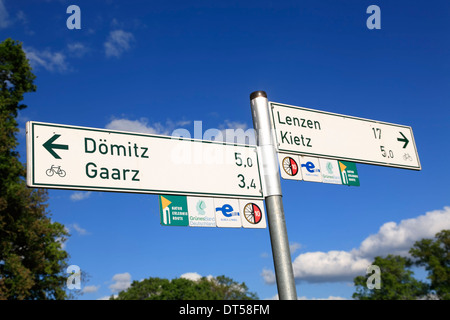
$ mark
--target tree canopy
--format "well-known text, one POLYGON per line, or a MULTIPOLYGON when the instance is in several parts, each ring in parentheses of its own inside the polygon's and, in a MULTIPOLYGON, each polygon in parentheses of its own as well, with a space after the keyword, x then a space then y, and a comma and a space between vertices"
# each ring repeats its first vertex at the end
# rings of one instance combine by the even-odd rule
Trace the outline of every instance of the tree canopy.
POLYGON ((176 278, 171 280, 160 278, 150 278, 139 281, 133 281, 130 288, 119 293, 117 297, 111 297, 110 300, 253 300, 258 299, 257 295, 249 291, 245 283, 238 283, 230 278, 222 276, 211 279, 204 277, 198 280, 191 280, 183 278, 176 278))
POLYGON ((450 230, 444 230, 436 234, 435 239, 423 239, 415 243, 409 254, 413 256, 415 265, 424 267, 427 272, 430 283, 428 287, 429 294, 433 294, 444 300, 450 300, 450 230))
POLYGON ((20 162, 19 154, 16 150, 18 143, 16 135, 19 131, 17 120, 19 110, 27 107, 21 103, 25 93, 37 91, 33 82, 35 78, 20 42, 7 39, 0 44, 0 201, 0 299, 62 299, 66 298, 65 287, 66 277, 63 273, 68 255, 62 248, 62 241, 68 235, 63 226, 56 222, 52 222, 47 211, 48 192, 43 189, 30 189, 25 185, 26 167, 20 162))
POLYGON ((353 295, 353 298, 361 300, 404 300, 427 299, 435 299, 450 300, 450 230, 443 230, 436 234, 434 239, 424 239, 415 242, 413 246, 409 251, 410 257, 404 257, 397 255, 388 255, 385 257, 375 257, 373 264, 378 266, 381 271, 380 275, 381 281, 380 289, 369 289, 367 285, 370 275, 356 277, 354 280, 356 291, 353 295), (413 267, 424 267, 428 274, 427 277, 428 281, 423 281, 419 280, 414 277, 413 267))

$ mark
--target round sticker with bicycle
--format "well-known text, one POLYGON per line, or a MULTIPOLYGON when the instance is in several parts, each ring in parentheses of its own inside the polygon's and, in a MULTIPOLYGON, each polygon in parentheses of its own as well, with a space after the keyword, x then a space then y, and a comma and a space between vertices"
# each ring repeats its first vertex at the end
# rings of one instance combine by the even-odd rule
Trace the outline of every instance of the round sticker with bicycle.
POLYGON ((46 175, 50 177, 55 175, 55 174, 61 177, 67 176, 66 175, 66 170, 65 172, 62 168, 61 170, 61 166, 52 165, 51 168, 47 169, 46 171, 46 175))
POLYGON ((262 219, 262 214, 261 210, 257 204, 253 203, 247 203, 249 204, 245 205, 244 210, 243 209, 244 216, 249 223, 254 224, 258 224, 262 219))
POLYGON ((284 171, 290 176, 296 176, 299 170, 297 162, 292 158, 290 157, 285 157, 282 162, 282 164, 284 171))

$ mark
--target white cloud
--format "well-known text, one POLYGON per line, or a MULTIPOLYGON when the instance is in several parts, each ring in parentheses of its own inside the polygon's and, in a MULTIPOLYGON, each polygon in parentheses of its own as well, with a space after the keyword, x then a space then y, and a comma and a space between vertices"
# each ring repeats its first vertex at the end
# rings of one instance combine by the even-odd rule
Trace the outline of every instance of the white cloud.
POLYGON ((302 245, 299 243, 295 242, 291 242, 289 245, 290 251, 291 254, 295 253, 295 252, 301 248, 302 248, 302 245))
POLYGON ((97 292, 100 287, 101 286, 90 285, 92 286, 86 286, 82 289, 82 293, 92 293, 97 292))
MULTIPOLYGON (((203 121, 194 121, 193 135, 186 129, 182 128, 178 128, 172 132, 172 136, 182 137, 203 140, 222 142, 241 144, 252 145, 256 144, 255 136, 253 128, 248 128, 247 124, 242 122, 225 120, 223 124, 219 124, 218 128, 203 128, 203 121)), ((184 125, 191 122, 189 122, 178 125, 184 125)))
MULTIPOLYGON (((388 222, 382 225, 376 234, 371 235, 364 239, 358 248, 350 251, 344 251, 334 250, 326 252, 311 252, 303 253, 296 257, 293 262, 294 277, 298 281, 304 281, 312 283, 329 282, 352 281, 356 275, 364 275, 368 266, 372 263, 375 256, 386 256, 387 254, 408 255, 409 250, 415 242, 425 238, 433 238, 436 233, 444 229, 450 229, 450 207, 445 207, 441 210, 435 210, 414 218, 402 220, 400 223, 388 222)), ((270 284, 274 283, 273 271, 268 270, 263 270, 262 276, 266 283, 270 284)))
POLYGON ((263 279, 266 284, 275 284, 276 282, 276 280, 275 273, 271 270, 264 268, 262 272, 261 271, 261 275, 263 279))
POLYGON ((191 272, 189 273, 185 273, 180 276, 180 278, 189 279, 187 280, 197 281, 201 279, 202 277, 201 275, 195 272, 191 272))
POLYGON ((18 12, 14 15, 16 16, 11 17, 7 9, 6 8, 3 0, 0 0, 0 29, 2 29, 10 27, 17 24, 17 22, 23 25, 25 33, 29 35, 34 35, 35 32, 29 29, 29 22, 27 17, 25 13, 21 10, 17 11, 18 12))
POLYGON ((6 28, 10 25, 9 14, 3 2, 3 0, 0 0, 0 29, 2 28, 6 28))
POLYGON ((40 51, 30 47, 23 47, 24 51, 26 54, 27 58, 30 62, 31 66, 36 69, 42 67, 48 71, 55 72, 64 72, 69 70, 69 66, 67 62, 66 63, 66 58, 64 54, 60 52, 53 52, 47 49, 43 51, 40 51))
POLYGON ((69 225, 69 230, 72 229, 73 229, 80 235, 88 235, 89 233, 86 229, 82 228, 76 223, 69 225))
POLYGON ((398 225, 394 222, 389 222, 380 227, 378 233, 370 236, 363 241, 359 249, 359 255, 364 256, 373 257, 388 253, 406 255, 409 250, 412 246, 414 242, 423 238, 433 238, 435 234, 443 229, 450 229, 450 207, 444 207, 443 210, 434 210, 416 218, 402 220, 398 225))
POLYGON ((35 34, 35 31, 31 29, 30 30, 30 25, 29 20, 26 14, 21 10, 19 10, 16 14, 15 19, 13 23, 17 22, 22 25, 26 34, 31 36, 35 34))
POLYGON ((246 123, 237 121, 232 121, 227 119, 223 121, 225 123, 218 126, 222 129, 226 129, 230 128, 235 129, 241 129, 245 130, 249 127, 248 126, 246 123))
POLYGON ((28 24, 28 19, 25 13, 21 10, 19 10, 16 15, 17 20, 24 24, 28 24))
POLYGON ((75 193, 71 194, 70 199, 73 201, 78 201, 86 199, 90 197, 91 193, 90 191, 88 192, 73 192, 75 193))
POLYGON ((105 126, 107 129, 123 131, 129 131, 143 133, 155 134, 159 134, 165 132, 163 126, 159 123, 154 123, 152 127, 148 123, 148 119, 142 118, 138 120, 120 119, 115 119, 110 122, 105 126))
POLYGON ((114 119, 105 126, 107 129, 123 131, 144 133, 153 134, 169 135, 176 127, 183 126, 190 123, 190 121, 181 121, 175 122, 171 120, 167 120, 164 124, 157 122, 150 124, 147 118, 141 118, 138 120, 131 120, 123 118, 121 119, 114 119))
MULTIPOLYGON (((182 278, 194 281, 199 281, 202 277, 201 275, 195 272, 189 272, 181 275, 180 278, 182 278)), ((210 275, 206 276, 207 279, 210 280, 214 278, 212 275, 210 275)))
POLYGON ((328 282, 351 281, 357 274, 363 274, 367 268, 367 266, 371 264, 371 260, 357 256, 354 252, 338 251, 331 251, 327 252, 310 252, 299 255, 293 262, 294 277, 298 280, 304 280, 312 283, 323 282, 328 282))
POLYGON ((203 121, 194 121, 194 128, 190 131, 183 127, 192 123, 192 121, 181 120, 179 121, 168 120, 164 123, 159 122, 149 123, 148 119, 142 118, 136 120, 132 120, 124 118, 112 119, 105 127, 108 129, 123 131, 165 135, 197 139, 203 140, 222 141, 233 143, 252 145, 256 145, 254 131, 252 128, 247 128, 247 124, 240 122, 227 120, 217 128, 203 128, 203 121))
POLYGON ((223 124, 219 125, 219 129, 217 129, 217 135, 214 140, 217 141, 222 141, 230 143, 244 144, 249 145, 256 145, 255 132, 253 128, 248 128, 247 124, 242 122, 236 121, 225 120, 223 124))
POLYGON ((119 292, 125 290, 129 288, 131 284, 131 276, 127 271, 126 273, 116 274, 113 276, 112 280, 116 282, 112 283, 109 287, 112 292, 119 292))
POLYGON ((120 57, 123 53, 131 48, 131 42, 134 41, 134 37, 132 33, 121 30, 115 30, 111 31, 106 42, 104 43, 105 53, 107 57, 120 57))
POLYGON ((70 43, 67 45, 67 49, 70 55, 74 57, 79 58, 83 57, 89 50, 83 43, 79 42, 73 42, 75 43, 70 43))

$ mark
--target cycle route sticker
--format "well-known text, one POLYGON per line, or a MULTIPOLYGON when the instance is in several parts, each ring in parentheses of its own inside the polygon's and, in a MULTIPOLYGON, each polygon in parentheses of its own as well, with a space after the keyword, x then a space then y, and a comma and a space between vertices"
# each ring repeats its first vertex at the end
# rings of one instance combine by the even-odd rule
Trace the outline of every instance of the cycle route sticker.
POLYGON ((299 156, 295 155, 291 155, 280 153, 278 153, 278 157, 279 161, 281 177, 284 179, 295 180, 302 180, 302 174, 300 168, 300 163, 299 156))

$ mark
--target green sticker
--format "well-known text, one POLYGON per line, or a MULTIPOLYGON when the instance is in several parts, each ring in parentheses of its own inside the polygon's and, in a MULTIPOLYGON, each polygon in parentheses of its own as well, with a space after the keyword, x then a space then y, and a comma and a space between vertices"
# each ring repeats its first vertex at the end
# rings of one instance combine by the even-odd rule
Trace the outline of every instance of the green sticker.
POLYGON ((359 176, 357 171, 356 164, 352 162, 342 161, 338 161, 339 163, 339 167, 341 176, 342 184, 352 186, 360 186, 359 176))
POLYGON ((187 196, 179 196, 159 195, 160 211, 160 217, 161 225, 170 226, 188 226, 189 224, 188 208, 187 203, 187 196))

